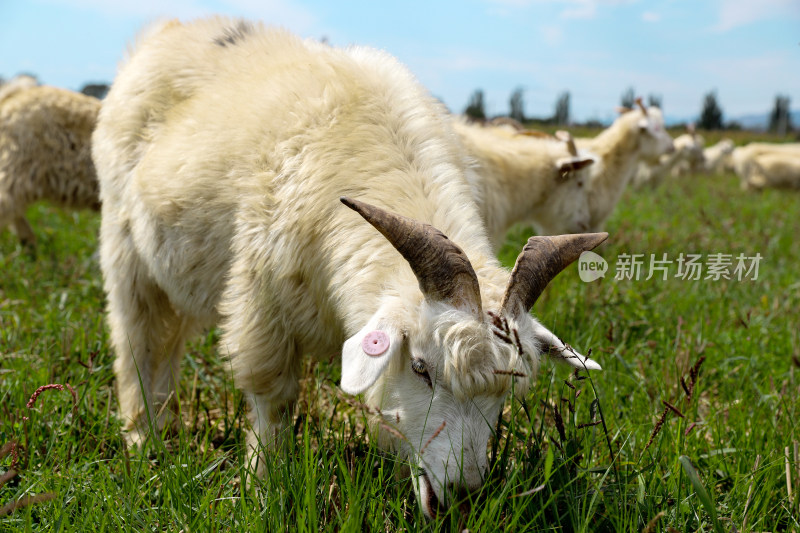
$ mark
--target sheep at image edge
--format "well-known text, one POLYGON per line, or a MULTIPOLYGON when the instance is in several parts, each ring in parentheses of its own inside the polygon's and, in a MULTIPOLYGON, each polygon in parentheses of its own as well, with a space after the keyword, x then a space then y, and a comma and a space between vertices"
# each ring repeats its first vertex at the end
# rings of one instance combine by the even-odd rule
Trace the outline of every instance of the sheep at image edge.
POLYGON ((24 214, 28 206, 37 201, 46 200, 63 207, 99 210, 98 184, 91 156, 91 137, 100 107, 99 99, 67 90, 48 86, 36 86, 34 80, 24 78, 19 82, 13 80, 0 88, 0 228, 12 224, 22 243, 31 247, 35 246, 35 235, 24 214))
POLYGON ((730 158, 732 167, 740 179, 740 183, 743 190, 759 190, 766 187, 783 188, 800 188, 800 143, 773 143, 755 142, 733 149, 730 158))

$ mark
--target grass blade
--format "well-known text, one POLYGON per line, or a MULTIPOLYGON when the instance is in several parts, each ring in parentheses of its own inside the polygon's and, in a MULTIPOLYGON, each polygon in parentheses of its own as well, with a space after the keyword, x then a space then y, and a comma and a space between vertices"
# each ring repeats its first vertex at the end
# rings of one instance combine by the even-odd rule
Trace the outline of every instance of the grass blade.
POLYGON ((714 528, 717 533, 724 533, 716 515, 716 509, 713 500, 701 480, 689 457, 682 455, 679 460, 687 476, 703 506, 711 518, 714 528))

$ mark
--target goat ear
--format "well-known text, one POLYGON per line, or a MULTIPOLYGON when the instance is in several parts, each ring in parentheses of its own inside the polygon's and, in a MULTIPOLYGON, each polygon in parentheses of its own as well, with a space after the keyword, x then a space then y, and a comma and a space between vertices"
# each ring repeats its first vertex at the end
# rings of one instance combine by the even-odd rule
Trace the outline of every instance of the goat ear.
POLYGON ((539 345, 540 352, 548 356, 557 362, 564 363, 576 368, 590 370, 602 370, 601 366, 595 361, 587 357, 580 354, 564 343, 555 335, 546 328, 540 324, 536 324, 534 331, 534 335, 539 345))
POLYGON ((595 159, 590 157, 578 156, 559 159, 556 163, 559 169, 562 174, 582 169, 595 163, 595 159))
POLYGON ((362 392, 375 383, 380 376, 385 370, 392 358, 400 351, 404 339, 402 333, 395 327, 386 324, 376 315, 356 334, 345 342, 342 351, 342 376, 340 386, 344 392, 355 395, 362 392))

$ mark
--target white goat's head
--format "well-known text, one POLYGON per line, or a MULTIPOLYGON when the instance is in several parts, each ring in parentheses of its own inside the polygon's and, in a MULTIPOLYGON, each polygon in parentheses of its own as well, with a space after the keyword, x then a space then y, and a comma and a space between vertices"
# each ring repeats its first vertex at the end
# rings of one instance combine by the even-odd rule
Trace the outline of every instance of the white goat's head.
POLYGON ((646 108, 643 104, 641 98, 637 98, 636 103, 641 112, 641 116, 637 122, 637 126, 640 131, 640 152, 641 156, 645 161, 652 162, 656 162, 661 155, 675 151, 673 140, 665 128, 663 115, 660 109, 656 107, 646 108))
POLYGON ((551 235, 582 233, 589 230, 591 217, 589 198, 589 191, 591 165, 596 162, 596 157, 586 153, 579 153, 571 134, 565 131, 557 131, 555 136, 566 144, 568 155, 559 159, 555 163, 560 177, 551 192, 546 203, 537 209, 535 223, 540 234, 551 235))
MULTIPOLYGON (((542 139, 549 141, 556 139, 564 143, 566 150, 565 154, 554 161, 554 171, 557 176, 556 181, 549 186, 547 200, 531 210, 531 219, 539 234, 550 235, 581 233, 589 231, 591 216, 589 197, 590 167, 598 158, 585 152, 579 153, 571 134, 566 131, 558 131, 554 136, 533 130, 521 130, 516 132, 517 135, 542 139)), ((531 179, 540 179, 539 175, 531 179)))
POLYGON ((420 285, 413 301, 389 297, 361 330, 344 343, 341 388, 351 394, 365 393, 367 404, 378 407, 378 422, 383 428, 380 441, 408 458, 414 472, 414 490, 426 516, 431 517, 464 494, 480 488, 488 467, 486 449, 493 427, 513 383, 516 393, 524 393, 537 368, 540 354, 545 353, 581 368, 600 369, 596 362, 576 354, 529 314, 530 309, 549 281, 584 251, 596 247, 608 234, 589 234, 531 238, 519 257, 501 299, 490 303, 493 309, 484 309, 477 275, 463 250, 432 226, 345 197, 342 201, 360 214, 381 232, 409 263, 420 285))

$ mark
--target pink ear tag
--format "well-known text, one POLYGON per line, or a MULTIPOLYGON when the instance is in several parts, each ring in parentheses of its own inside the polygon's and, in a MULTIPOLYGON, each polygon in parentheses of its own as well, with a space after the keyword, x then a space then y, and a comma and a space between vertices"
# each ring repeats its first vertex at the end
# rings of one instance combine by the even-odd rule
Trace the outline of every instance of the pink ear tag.
POLYGON ((384 331, 378 330, 374 330, 365 335, 362 341, 362 349, 367 355, 374 356, 380 356, 388 350, 390 343, 389 336, 384 331))

